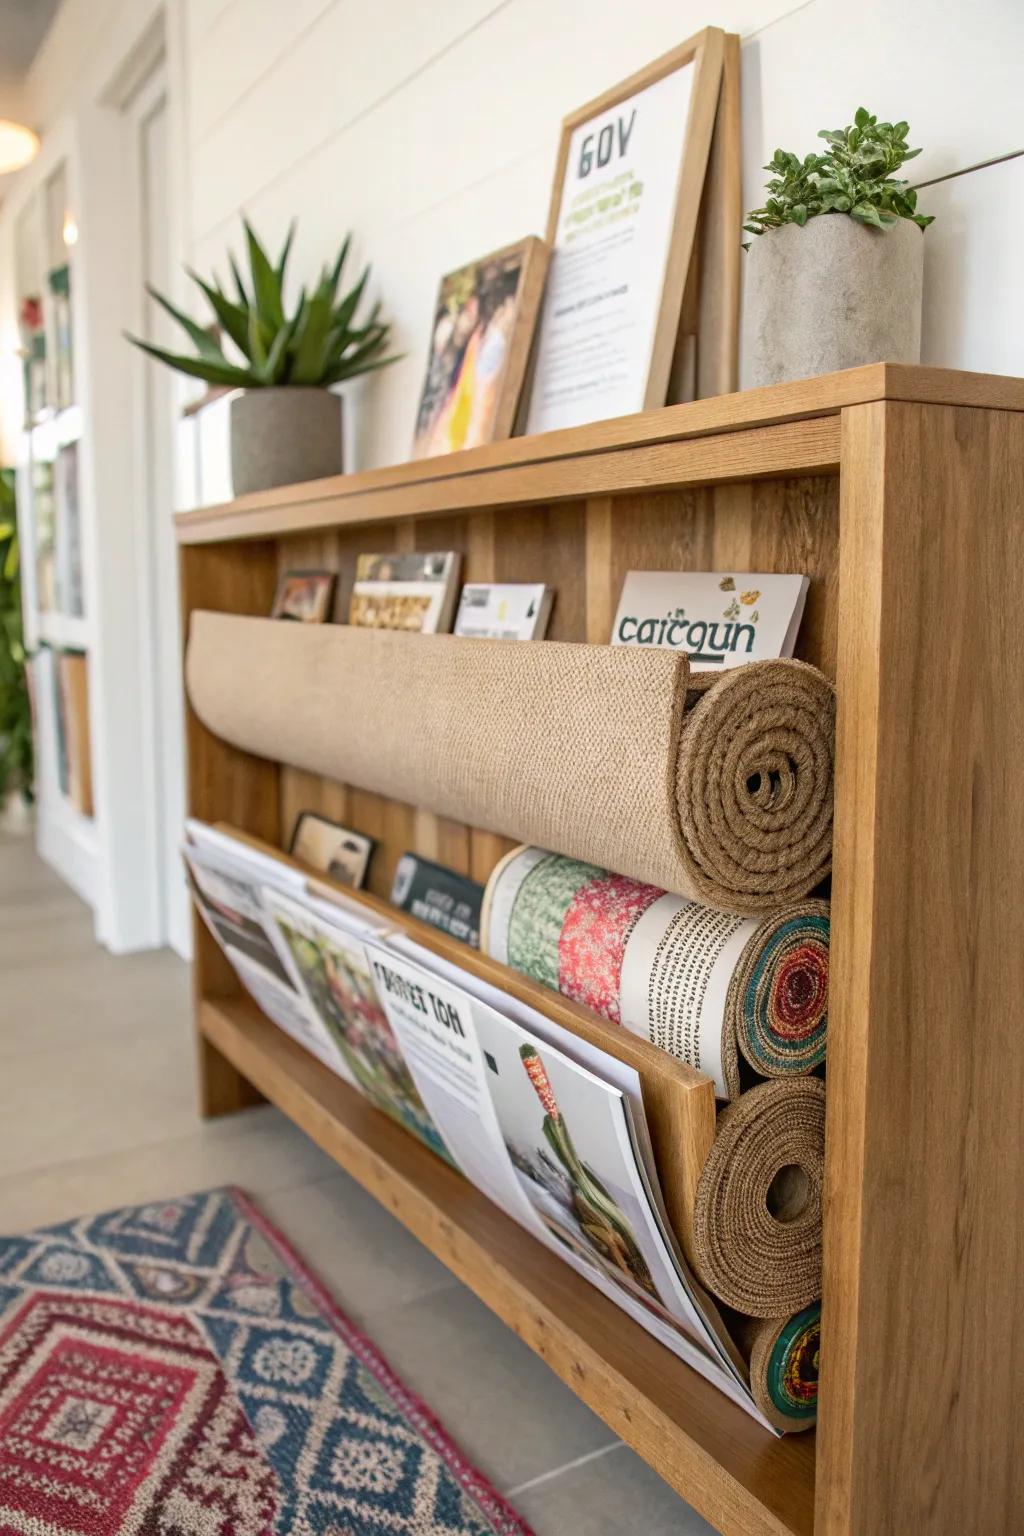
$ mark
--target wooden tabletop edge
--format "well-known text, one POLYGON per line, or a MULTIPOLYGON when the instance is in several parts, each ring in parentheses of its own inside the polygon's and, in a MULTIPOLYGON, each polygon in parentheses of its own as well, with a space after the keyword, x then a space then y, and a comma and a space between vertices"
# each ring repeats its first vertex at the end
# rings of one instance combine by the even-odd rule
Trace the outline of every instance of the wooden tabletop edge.
POLYGON ((1024 378, 879 362, 834 374, 725 395, 529 437, 516 437, 432 459, 412 461, 276 488, 174 514, 176 525, 183 530, 224 518, 298 507, 311 501, 338 500, 422 484, 437 484, 505 469, 533 467, 564 459, 730 433, 837 414, 848 406, 891 400, 1024 411, 1024 378))

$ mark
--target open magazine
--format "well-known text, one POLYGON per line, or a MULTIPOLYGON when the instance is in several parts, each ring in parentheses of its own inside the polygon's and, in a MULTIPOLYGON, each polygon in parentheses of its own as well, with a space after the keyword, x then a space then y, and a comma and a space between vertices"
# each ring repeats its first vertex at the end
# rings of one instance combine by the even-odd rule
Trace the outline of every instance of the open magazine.
POLYGON ((380 1109, 457 1169, 506 1213, 767 1428, 749 1393, 746 1370, 712 1302, 690 1274, 665 1214, 636 1072, 512 997, 438 957, 354 901, 310 882, 304 873, 198 822, 188 823, 186 854, 199 910, 245 987, 268 1016, 380 1109))

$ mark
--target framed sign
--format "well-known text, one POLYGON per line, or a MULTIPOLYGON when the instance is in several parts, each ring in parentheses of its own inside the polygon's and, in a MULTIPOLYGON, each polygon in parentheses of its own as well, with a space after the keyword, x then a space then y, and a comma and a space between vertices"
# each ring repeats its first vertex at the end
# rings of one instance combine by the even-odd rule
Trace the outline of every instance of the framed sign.
POLYGON ((665 404, 687 278, 691 267, 723 71, 725 33, 710 27, 564 120, 547 231, 552 252, 525 427, 531 434, 630 413, 665 404))
POLYGON ((507 438, 512 430, 536 323, 549 255, 543 241, 530 237, 469 264, 443 277, 436 302, 427 368, 418 411, 412 457, 417 459, 507 438))
POLYGON ((335 574, 327 571, 306 571, 290 570, 282 573, 276 592, 271 615, 273 619, 310 623, 323 623, 329 620, 336 579, 335 574))

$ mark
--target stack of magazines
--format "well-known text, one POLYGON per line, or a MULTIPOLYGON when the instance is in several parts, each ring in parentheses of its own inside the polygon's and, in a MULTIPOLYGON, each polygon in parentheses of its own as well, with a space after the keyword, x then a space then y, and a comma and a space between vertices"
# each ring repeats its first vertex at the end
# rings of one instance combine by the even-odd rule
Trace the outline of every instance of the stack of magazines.
POLYGON ((636 1071, 511 996, 437 956, 356 900, 309 883, 307 873, 204 823, 190 821, 184 851, 199 912, 251 996, 268 1017, 372 1103, 459 1171, 524 1229, 554 1252, 667 1347, 770 1429, 750 1396, 748 1372, 714 1304, 689 1272, 666 1216, 636 1071))

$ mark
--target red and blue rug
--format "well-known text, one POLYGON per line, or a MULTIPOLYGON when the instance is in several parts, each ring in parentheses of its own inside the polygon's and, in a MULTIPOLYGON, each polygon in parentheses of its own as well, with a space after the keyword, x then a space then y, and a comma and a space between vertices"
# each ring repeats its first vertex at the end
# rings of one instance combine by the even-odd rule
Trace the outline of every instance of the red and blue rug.
POLYGON ((453 1444, 432 1414, 408 1391, 367 1339, 350 1323, 256 1207, 240 1191, 220 1190, 76 1220, 0 1242, 0 1536, 457 1536, 530 1536, 529 1529, 453 1444))

